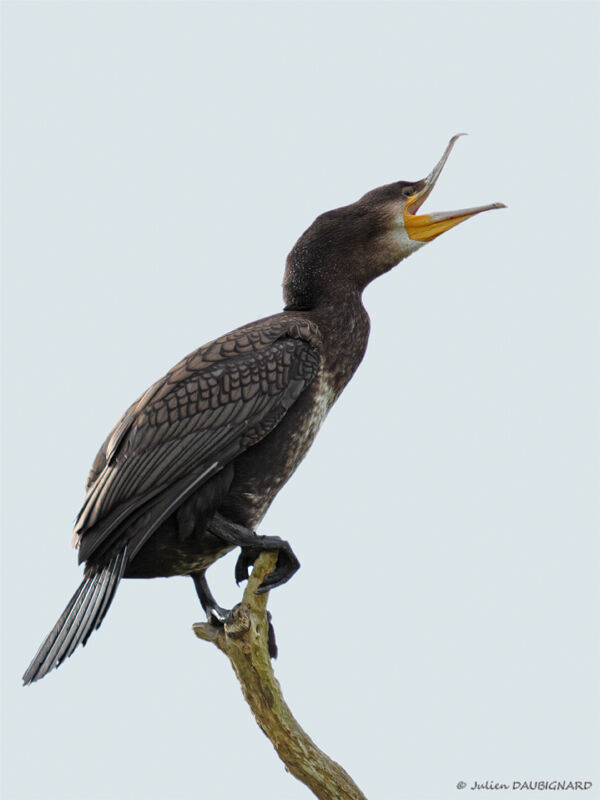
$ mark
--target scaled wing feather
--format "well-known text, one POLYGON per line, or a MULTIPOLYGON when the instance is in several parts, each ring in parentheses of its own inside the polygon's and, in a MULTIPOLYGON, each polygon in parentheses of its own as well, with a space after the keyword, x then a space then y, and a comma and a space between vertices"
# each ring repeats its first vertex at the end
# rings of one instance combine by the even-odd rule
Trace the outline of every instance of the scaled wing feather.
POLYGON ((120 535, 141 508, 153 508, 152 518, 142 541, 137 537, 129 552, 130 559, 143 543, 190 493, 242 452, 266 436, 279 422, 318 371, 320 359, 312 343, 275 328, 276 337, 270 342, 259 342, 239 354, 231 344, 237 331, 223 342, 220 360, 214 357, 215 343, 192 354, 146 392, 126 413, 109 436, 95 461, 87 494, 75 528, 76 541, 80 546, 80 561, 87 560, 97 551, 110 554, 112 541, 120 549, 123 545, 120 535))

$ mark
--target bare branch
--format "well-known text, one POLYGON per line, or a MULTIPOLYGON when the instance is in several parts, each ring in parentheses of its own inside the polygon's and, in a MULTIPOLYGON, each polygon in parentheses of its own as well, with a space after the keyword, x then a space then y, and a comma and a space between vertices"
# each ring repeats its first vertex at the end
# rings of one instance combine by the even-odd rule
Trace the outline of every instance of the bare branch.
POLYGON ((307 786, 321 800, 367 800, 363 794, 343 768, 318 748, 298 723, 284 700, 279 683, 274 675, 267 646, 268 624, 266 609, 268 594, 256 594, 256 590, 266 575, 273 571, 277 558, 277 553, 262 553, 256 562, 240 604, 233 609, 233 621, 220 628, 207 623, 197 623, 192 627, 198 637, 214 644, 227 655, 240 682, 243 694, 263 732, 269 738, 288 771, 307 786))

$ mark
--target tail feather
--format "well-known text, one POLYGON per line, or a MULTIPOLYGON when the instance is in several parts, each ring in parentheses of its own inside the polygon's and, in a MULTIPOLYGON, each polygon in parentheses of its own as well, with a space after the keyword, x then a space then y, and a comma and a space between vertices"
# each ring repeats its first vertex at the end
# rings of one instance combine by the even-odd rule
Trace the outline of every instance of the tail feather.
POLYGON ((98 616, 98 612, 105 597, 108 582, 112 573, 107 570, 99 575, 99 579, 88 604, 88 611, 86 615, 86 622, 79 630, 77 636, 74 637, 64 657, 69 657, 79 643, 84 646, 94 629, 94 625, 98 616))
POLYGON ((79 608, 76 616, 73 620, 71 625, 65 626, 64 631, 67 635, 63 636, 61 635, 55 645, 56 651, 53 655, 51 654, 47 657, 49 665, 53 662, 60 663, 70 656, 81 639, 83 633, 87 628, 91 620, 91 608, 93 608, 94 600, 101 582, 102 573, 98 572, 92 577, 89 588, 82 603, 79 608))
POLYGON ((120 555, 121 557, 120 563, 115 564, 114 569, 107 571, 106 577, 103 584, 95 619, 93 625, 82 640, 84 647, 92 632, 99 627, 111 603, 117 588, 119 582, 124 572, 128 562, 127 555, 127 544, 124 548, 120 555))
POLYGON ((127 563, 127 546, 111 559, 108 565, 83 580, 54 627, 43 643, 23 676, 24 686, 40 679, 70 656, 80 642, 85 644, 92 632, 99 627, 110 605, 127 563))
POLYGON ((42 665, 47 658, 55 644, 58 637, 63 629, 68 633, 69 627, 64 627, 72 617, 81 602, 82 597, 89 587, 90 579, 85 579, 80 585, 68 604, 63 613, 50 633, 41 645, 23 677, 24 684, 26 685, 41 677, 40 670, 42 665))
POLYGON ((97 574, 85 580, 84 585, 70 611, 51 642, 47 643, 51 645, 41 665, 41 669, 44 673, 52 668, 53 663, 58 665, 63 658, 73 636, 77 631, 84 617, 91 593, 98 578, 97 574))

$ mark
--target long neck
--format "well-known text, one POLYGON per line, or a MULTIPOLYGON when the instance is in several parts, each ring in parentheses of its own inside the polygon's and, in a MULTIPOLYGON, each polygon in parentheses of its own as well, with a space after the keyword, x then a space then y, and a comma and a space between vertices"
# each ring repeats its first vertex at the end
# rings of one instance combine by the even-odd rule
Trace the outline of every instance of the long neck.
POLYGON ((398 248, 397 237, 391 236, 388 229, 376 214, 358 213, 355 207, 351 206, 320 216, 298 240, 287 257, 283 284, 284 298, 287 310, 309 310, 344 295, 360 294, 369 283, 395 266, 407 253, 398 248))
POLYGON ((324 307, 330 307, 337 303, 340 298, 349 297, 355 294, 360 295, 360 289, 354 285, 350 280, 346 280, 332 270, 323 268, 318 262, 310 262, 306 265, 297 263, 288 257, 283 287, 285 306, 285 310, 293 310, 312 311, 324 307))
POLYGON ((334 247, 328 237, 314 235, 312 226, 300 238, 287 257, 283 285, 283 292, 286 310, 312 310, 325 305, 330 305, 345 297, 350 298, 358 293, 357 299, 360 303, 360 294, 368 282, 364 275, 368 270, 368 263, 363 263, 360 252, 360 248, 334 247))
POLYGON ((322 301, 309 311, 304 312, 320 329, 324 344, 325 367, 332 378, 337 397, 356 370, 362 360, 366 350, 370 329, 369 317, 362 303, 361 294, 357 291, 338 293, 322 301))

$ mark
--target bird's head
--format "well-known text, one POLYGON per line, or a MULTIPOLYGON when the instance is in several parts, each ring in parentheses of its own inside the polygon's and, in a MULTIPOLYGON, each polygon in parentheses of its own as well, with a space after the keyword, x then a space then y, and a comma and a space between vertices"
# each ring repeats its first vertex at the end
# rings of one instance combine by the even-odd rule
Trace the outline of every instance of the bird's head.
POLYGON ((382 186, 367 193, 356 202, 320 215, 295 244, 287 259, 283 286, 286 308, 312 308, 319 302, 333 297, 341 292, 356 291, 360 292, 375 278, 389 270, 413 252, 451 228, 481 212, 506 207, 502 202, 453 211, 422 214, 417 213, 434 187, 456 141, 462 133, 451 138, 441 159, 426 178, 414 182, 400 181, 382 186))

